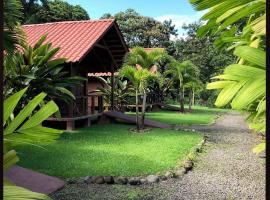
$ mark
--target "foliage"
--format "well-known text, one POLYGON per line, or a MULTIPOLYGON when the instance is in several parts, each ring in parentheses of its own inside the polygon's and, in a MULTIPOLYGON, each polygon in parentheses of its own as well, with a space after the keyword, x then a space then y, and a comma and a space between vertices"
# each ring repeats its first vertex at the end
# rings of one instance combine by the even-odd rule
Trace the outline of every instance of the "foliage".
POLYGON ((58 141, 54 144, 43 146, 46 150, 40 148, 34 151, 32 146, 23 146, 17 147, 21 154, 21 158, 20 165, 49 175, 65 178, 92 176, 98 175, 129 176, 137 176, 150 174, 154 174, 176 167, 177 163, 185 157, 189 151, 199 143, 202 139, 202 135, 194 132, 187 132, 165 129, 153 128, 143 135, 133 133, 128 130, 134 126, 117 123, 116 124, 98 125, 94 125, 89 128, 80 129, 70 133, 64 133, 58 141), (30 152, 34 152, 31 157, 27 156, 30 152))
POLYGON ((22 50, 17 50, 13 56, 5 56, 4 62, 5 84, 5 96, 7 96, 14 92, 26 87, 29 86, 28 91, 28 98, 31 98, 37 95, 38 93, 43 92, 47 93, 49 98, 61 99, 66 101, 75 99, 74 95, 67 89, 75 85, 80 85, 85 79, 75 76, 67 77, 67 72, 63 71, 64 67, 65 58, 60 58, 54 59, 55 54, 58 52, 59 48, 53 48, 51 43, 43 44, 46 39, 46 34, 39 39, 39 41, 32 47, 29 45, 24 45, 22 50))
POLYGON ((201 19, 208 20, 206 24, 198 30, 198 35, 205 35, 206 33, 215 34, 220 34, 220 38, 215 41, 216 45, 223 48, 225 43, 231 44, 228 49, 235 49, 234 53, 238 58, 237 63, 226 67, 224 73, 213 78, 220 79, 208 85, 208 89, 219 89, 220 91, 219 95, 216 101, 216 105, 221 106, 231 103, 232 108, 240 110, 245 110, 250 111, 249 120, 256 124, 254 127, 257 131, 265 132, 265 127, 266 93, 265 89, 266 69, 265 41, 266 25, 265 15, 266 11, 266 0, 247 0, 239 1, 227 0, 222 2, 213 0, 209 1, 190 0, 197 10, 210 9, 201 19), (243 21, 244 19, 243 28, 236 22, 243 21), (244 20, 248 17, 248 20, 244 20))
POLYGON ((3 15, 5 16, 3 22, 4 20, 4 30, 3 34, 4 38, 4 44, 3 42, 4 50, 5 50, 7 54, 13 54, 13 53, 17 46, 19 46, 25 42, 25 37, 22 30, 19 25, 21 25, 19 23, 22 17, 22 8, 21 4, 19 0, 4 0, 3 3, 3 15))
POLYGON ((24 20, 23 22, 27 24, 53 22, 62 21, 89 20, 89 16, 87 12, 81 6, 77 5, 72 5, 65 1, 59 0, 42 0, 41 5, 35 0, 28 1, 22 0, 24 11, 24 20))
MULTIPOLYGON (((123 106, 128 103, 127 97, 128 97, 133 90, 132 89, 128 83, 127 80, 121 80, 120 78, 116 77, 114 77, 114 93, 115 109, 119 111, 123 111, 123 106)), ((96 92, 102 92, 105 98, 105 102, 109 104, 111 104, 112 87, 111 78, 107 78, 106 81, 104 78, 100 77, 97 78, 102 81, 106 86, 105 87, 97 88, 99 90, 93 91, 96 92)))
POLYGON ((108 13, 104 14, 101 18, 115 18, 125 39, 127 43, 130 47, 140 46, 145 47, 165 47, 166 42, 170 41, 170 35, 178 35, 174 25, 172 25, 172 21, 166 21, 162 23, 150 17, 142 16, 133 9, 128 9, 124 12, 117 13, 113 16, 108 13))
MULTIPOLYGON (((45 93, 41 93, 34 98, 26 105, 22 109, 16 116, 15 109, 22 97, 26 93, 27 87, 9 97, 4 102, 4 114, 3 118, 4 130, 3 134, 4 148, 4 171, 7 171, 8 169, 19 161, 19 159, 16 153, 17 152, 12 149, 16 146, 22 144, 43 144, 50 143, 54 141, 58 138, 62 131, 41 126, 41 123, 53 114, 58 111, 58 107, 52 100, 45 104, 44 105, 43 101, 46 95, 45 93)), ((4 182, 4 199, 50 199, 42 194, 32 192, 23 188, 15 186, 11 183, 6 180, 4 182)))
POLYGON ((190 61, 189 60, 181 62, 181 63, 175 60, 171 60, 173 61, 168 65, 168 69, 166 70, 165 75, 167 76, 169 75, 172 79, 176 81, 178 88, 178 92, 180 104, 180 111, 184 113, 184 91, 185 87, 188 88, 195 89, 195 85, 199 84, 199 72, 200 74, 198 67, 195 65, 190 61))
POLYGON ((144 95, 143 107, 145 108, 146 94, 145 89, 146 91, 147 85, 147 81, 152 74, 146 69, 142 68, 137 68, 133 66, 128 65, 124 65, 120 70, 119 73, 120 77, 125 78, 127 78, 131 83, 134 88, 135 92, 136 104, 136 119, 137 131, 141 128, 145 128, 143 127, 144 123, 144 119, 142 115, 141 125, 139 121, 138 97, 139 93, 143 93, 144 95))
MULTIPOLYGON (((141 127, 143 130, 144 126, 144 123, 146 104, 147 95, 149 87, 149 81, 152 80, 158 81, 160 77, 158 71, 158 66, 165 53, 163 51, 157 50, 152 51, 148 53, 143 49, 145 48, 138 47, 134 47, 131 52, 127 54, 124 61, 124 65, 129 67, 133 67, 133 70, 135 70, 143 73, 144 78, 140 77, 141 78, 140 82, 140 86, 136 87, 133 81, 131 81, 133 84, 135 88, 136 94, 136 113, 138 113, 138 91, 143 94, 142 112, 141 115, 141 127)), ((138 116, 137 114, 137 118, 138 120, 138 116)))
POLYGON ((187 32, 187 36, 185 38, 179 39, 172 43, 167 49, 170 55, 174 56, 178 61, 190 60, 195 65, 199 67, 200 71, 200 79, 204 84, 210 82, 210 78, 219 73, 223 70, 225 66, 231 64, 235 61, 235 57, 230 53, 216 47, 214 44, 215 37, 207 35, 203 37, 196 37, 196 31, 202 26, 202 22, 196 22, 187 25, 183 25, 183 29, 187 32))
POLYGON ((20 198, 18 199, 22 200, 49 200, 50 198, 43 194, 30 191, 24 188, 16 186, 10 185, 6 186, 4 186, 3 190, 4 196, 2 197, 6 200, 12 200, 20 198))

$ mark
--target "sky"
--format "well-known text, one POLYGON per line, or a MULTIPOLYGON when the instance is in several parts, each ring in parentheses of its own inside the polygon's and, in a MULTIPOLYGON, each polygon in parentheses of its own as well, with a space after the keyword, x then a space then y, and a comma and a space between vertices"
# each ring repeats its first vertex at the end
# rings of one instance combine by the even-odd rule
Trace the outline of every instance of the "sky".
POLYGON ((198 21, 205 12, 199 12, 194 10, 190 3, 186 0, 125 0, 67 0, 67 2, 73 5, 79 5, 85 9, 88 13, 91 19, 98 19, 105 13, 109 13, 114 14, 121 11, 124 11, 129 8, 132 8, 142 15, 152 17, 162 22, 165 20, 172 19, 172 21, 178 31, 179 37, 184 36, 184 32, 181 28, 184 23, 188 24, 195 21, 198 21))

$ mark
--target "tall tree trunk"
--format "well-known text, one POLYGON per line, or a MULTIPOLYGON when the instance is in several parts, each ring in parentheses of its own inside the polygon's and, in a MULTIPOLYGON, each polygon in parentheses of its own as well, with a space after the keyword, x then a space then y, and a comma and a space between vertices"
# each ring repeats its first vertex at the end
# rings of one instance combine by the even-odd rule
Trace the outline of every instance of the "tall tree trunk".
POLYGON ((181 86, 182 84, 180 80, 179 96, 180 106, 180 112, 182 112, 183 114, 184 110, 184 103, 183 90, 181 86))
POLYGON ((192 95, 193 93, 191 89, 189 92, 189 110, 193 109, 192 108, 192 95))
POLYGON ((142 112, 141 116, 142 114, 141 119, 141 128, 144 129, 144 123, 145 117, 146 103, 146 93, 144 90, 143 97, 142 112))
POLYGON ((184 105, 183 94, 181 90, 179 95, 180 99, 180 112, 182 112, 183 114, 184 110, 184 105))
POLYGON ((137 88, 135 92, 136 94, 136 124, 137 130, 138 132, 140 128, 139 121, 139 115, 138 100, 138 91, 137 88))
POLYGON ((193 89, 192 91, 192 106, 196 105, 195 104, 195 93, 193 89))

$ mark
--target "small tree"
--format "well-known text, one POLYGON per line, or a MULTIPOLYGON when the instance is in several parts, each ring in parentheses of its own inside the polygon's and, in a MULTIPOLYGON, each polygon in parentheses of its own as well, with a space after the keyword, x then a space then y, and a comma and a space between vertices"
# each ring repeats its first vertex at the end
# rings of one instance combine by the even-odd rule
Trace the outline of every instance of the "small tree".
POLYGON ((189 60, 181 62, 181 63, 173 59, 169 65, 169 69, 165 72, 166 75, 170 75, 173 79, 177 81, 179 85, 178 92, 179 96, 180 108, 180 112, 184 112, 184 99, 185 85, 189 83, 190 82, 194 82, 195 84, 195 80, 198 80, 199 74, 199 70, 197 66, 196 66, 190 61, 189 60))
POLYGON ((170 75, 173 79, 177 81, 179 85, 178 91, 180 106, 180 112, 184 112, 184 107, 183 90, 183 72, 184 68, 182 64, 179 62, 175 60, 171 60, 173 61, 169 64, 169 68, 165 73, 165 75, 170 75))
MULTIPOLYGON (((146 90, 147 80, 151 75, 149 71, 145 69, 141 68, 136 68, 132 66, 125 65, 121 70, 120 68, 119 74, 121 77, 125 77, 126 78, 131 82, 133 86, 135 91, 136 107, 136 121, 137 131, 138 131, 142 128, 144 128, 144 116, 142 116, 142 126, 140 126, 139 119, 139 110, 138 106, 139 104, 138 97, 139 93, 141 93, 145 94, 143 99, 143 103, 142 107, 145 107, 146 101, 146 90)), ((142 109, 142 113, 144 112, 142 109)))
MULTIPOLYGON (((160 50, 154 50, 148 53, 141 47, 134 47, 130 53, 126 55, 125 60, 125 65, 132 66, 138 70, 142 70, 143 69, 148 71, 148 80, 149 78, 153 78, 155 77, 157 81, 158 73, 158 68, 160 63, 166 54, 166 53, 160 50)), ((147 97, 146 86, 142 91, 143 95, 142 114, 142 128, 144 128, 144 121, 145 117, 146 103, 147 97)), ((144 82, 144 86, 148 85, 147 84, 147 79, 145 84, 144 82)))
MULTIPOLYGON (((184 84, 183 89, 185 89, 185 88, 189 90, 189 109, 190 111, 193 104, 194 106, 195 96, 195 90, 197 90, 201 87, 202 83, 200 80, 200 72, 199 68, 190 61, 186 61, 184 66, 183 83, 184 84)), ((183 94, 184 96, 184 91, 183 94)))

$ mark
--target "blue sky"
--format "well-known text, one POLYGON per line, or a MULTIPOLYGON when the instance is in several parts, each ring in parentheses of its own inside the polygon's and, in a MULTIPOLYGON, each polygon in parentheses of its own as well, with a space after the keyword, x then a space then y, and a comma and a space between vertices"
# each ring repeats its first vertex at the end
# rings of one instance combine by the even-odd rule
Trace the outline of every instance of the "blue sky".
POLYGON ((82 6, 88 13, 91 19, 97 19, 101 17, 105 13, 109 13, 114 14, 120 11, 124 11, 129 8, 133 8, 142 15, 152 17, 160 21, 163 21, 171 18, 173 22, 178 30, 180 37, 184 33, 181 29, 181 26, 185 23, 190 23, 198 20, 203 14, 203 12, 199 12, 194 10, 188 0, 133 0, 135 1, 129 0, 67 0, 70 4, 82 6))

